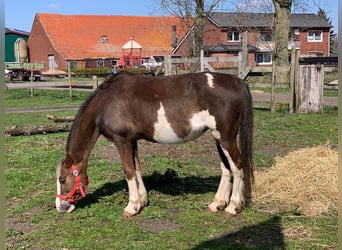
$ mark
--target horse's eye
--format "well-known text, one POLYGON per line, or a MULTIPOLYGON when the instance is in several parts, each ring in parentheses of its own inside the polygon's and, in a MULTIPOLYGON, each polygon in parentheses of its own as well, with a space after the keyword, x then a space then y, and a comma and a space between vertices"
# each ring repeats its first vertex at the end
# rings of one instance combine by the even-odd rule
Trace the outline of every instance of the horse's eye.
POLYGON ((64 177, 59 177, 59 182, 60 184, 64 184, 66 182, 66 178, 64 177))

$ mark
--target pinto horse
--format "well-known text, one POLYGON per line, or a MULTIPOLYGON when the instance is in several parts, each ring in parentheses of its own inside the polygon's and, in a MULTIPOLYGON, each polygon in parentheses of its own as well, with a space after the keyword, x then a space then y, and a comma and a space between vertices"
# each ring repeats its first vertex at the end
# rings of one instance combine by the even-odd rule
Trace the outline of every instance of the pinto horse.
POLYGON ((56 206, 57 212, 72 212, 75 208, 75 203, 86 195, 85 190, 88 184, 87 167, 90 153, 100 135, 102 135, 116 144, 121 160, 129 191, 129 203, 124 209, 123 215, 128 217, 138 214, 148 203, 148 196, 141 173, 141 167, 139 162, 137 141, 141 139, 159 143, 180 143, 193 140, 209 129, 214 137, 221 161, 220 165, 222 173, 218 189, 213 202, 209 204, 209 210, 215 212, 221 210, 234 215, 238 213, 244 205, 250 203, 253 178, 252 155, 253 122, 252 99, 248 86, 241 80, 231 75, 219 73, 198 73, 169 76, 160 76, 156 77, 124 72, 120 72, 103 82, 90 96, 80 108, 77 114, 68 137, 65 158, 57 165, 57 185, 56 206))

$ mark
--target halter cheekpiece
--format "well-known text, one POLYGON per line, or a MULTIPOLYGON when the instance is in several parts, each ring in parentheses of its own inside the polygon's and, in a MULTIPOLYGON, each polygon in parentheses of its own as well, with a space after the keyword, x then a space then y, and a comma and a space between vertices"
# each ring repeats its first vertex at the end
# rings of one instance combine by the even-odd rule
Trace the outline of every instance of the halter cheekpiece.
POLYGON ((62 200, 69 201, 67 202, 74 203, 76 202, 87 195, 85 193, 85 188, 88 186, 81 183, 81 178, 80 178, 78 170, 77 170, 75 165, 72 165, 71 167, 73 176, 75 177, 76 181, 76 183, 70 192, 66 196, 58 194, 56 194, 56 197, 60 198, 62 200), (81 193, 81 197, 74 199, 72 198, 77 191, 78 191, 81 193))

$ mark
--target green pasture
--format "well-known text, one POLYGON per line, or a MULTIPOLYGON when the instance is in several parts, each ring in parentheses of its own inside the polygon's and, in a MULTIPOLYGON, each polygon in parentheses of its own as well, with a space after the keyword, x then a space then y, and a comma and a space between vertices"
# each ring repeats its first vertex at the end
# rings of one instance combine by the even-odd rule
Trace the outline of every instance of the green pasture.
MULTIPOLYGON (((127 185, 115 149, 111 143, 101 138, 96 145, 91 155, 88 172, 91 181, 87 197, 77 203, 77 208, 72 214, 58 214, 54 206, 56 189, 55 166, 63 158, 67 132, 32 136, 6 136, 5 140, 6 234, 6 249, 176 249, 335 249, 337 245, 337 212, 333 209, 328 213, 310 218, 299 211, 289 211, 269 212, 258 208, 257 203, 243 210, 238 216, 231 218, 225 217, 223 211, 213 214, 205 211, 206 206, 212 201, 218 185, 220 174, 219 164, 215 146, 210 137, 200 143, 192 142, 171 147, 163 145, 155 152, 150 143, 139 142, 140 152, 149 152, 140 156, 143 167, 144 180, 149 193, 149 205, 133 218, 127 219, 122 218, 122 212, 128 201, 127 185)), ((254 155, 255 169, 265 169, 273 167, 275 157, 300 148, 329 143, 337 146, 337 110, 326 109, 322 115, 314 114, 289 114, 284 110, 273 114, 268 110, 255 110, 254 155)), ((34 97, 30 97, 29 90, 5 90, 5 107, 25 107, 81 104, 89 93, 74 91, 75 98, 70 102, 68 92, 39 90, 34 97)), ((74 115, 76 111, 13 113, 5 113, 5 126, 22 125, 38 125, 53 124, 45 117, 49 114, 60 116, 74 115)))

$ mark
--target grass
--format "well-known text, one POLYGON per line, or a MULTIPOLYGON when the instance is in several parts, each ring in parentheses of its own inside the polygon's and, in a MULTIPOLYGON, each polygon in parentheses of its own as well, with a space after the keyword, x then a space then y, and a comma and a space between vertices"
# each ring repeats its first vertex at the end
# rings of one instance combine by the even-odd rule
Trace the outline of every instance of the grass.
POLYGON ((20 107, 25 107, 48 106, 58 106, 77 105, 81 104, 84 100, 89 94, 89 92, 77 91, 73 91, 73 98, 74 99, 70 100, 69 95, 69 90, 58 90, 60 91, 51 90, 35 89, 35 93, 34 97, 31 97, 30 89, 10 89, 5 91, 5 108, 20 107))
MULTIPOLYGON (((55 185, 55 168, 58 162, 63 156, 65 144, 68 133, 58 133, 45 135, 6 137, 5 142, 6 159, 5 174, 6 219, 7 223, 6 242, 6 249, 244 249, 333 249, 337 247, 337 212, 333 210, 327 214, 311 217, 292 211, 271 213, 259 210, 253 206, 244 210, 237 217, 227 218, 220 212, 213 214, 205 212, 206 205, 213 199, 218 185, 220 172, 216 159, 206 159, 209 149, 205 144, 191 143, 178 145, 178 156, 173 157, 160 153, 144 154, 140 156, 143 165, 144 181, 149 193, 150 203, 139 215, 127 220, 122 217, 122 211, 128 201, 127 186, 120 163, 104 157, 103 153, 112 149, 111 143, 104 140, 99 140, 90 158, 88 171, 91 181, 87 197, 79 202, 76 211, 70 214, 57 214, 54 207, 55 185), (207 167, 207 163, 216 167, 207 167)), ((254 150, 256 168, 270 168, 276 155, 283 155, 295 149, 326 143, 337 144, 337 111, 328 109, 323 115, 311 114, 289 114, 284 111, 271 113, 267 110, 254 110, 255 125, 254 150)), ((6 107, 21 106, 23 101, 45 106, 68 102, 68 93, 64 94, 45 91, 34 97, 25 97, 25 90, 6 91, 6 107)), ((47 112, 5 115, 6 126, 34 124, 47 125, 52 122, 46 119, 47 112)), ((52 113, 59 115, 73 115, 77 111, 60 111, 52 113)), ((80 98, 76 102, 82 102, 85 94, 74 92, 80 98)), ((144 143, 140 148, 149 148, 144 143)))

